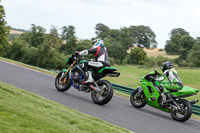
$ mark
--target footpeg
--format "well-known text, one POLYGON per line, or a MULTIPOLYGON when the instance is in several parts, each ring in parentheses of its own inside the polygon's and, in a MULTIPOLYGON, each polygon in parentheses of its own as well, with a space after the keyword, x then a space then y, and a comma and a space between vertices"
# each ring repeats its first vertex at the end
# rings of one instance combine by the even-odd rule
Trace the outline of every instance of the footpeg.
POLYGON ((192 104, 194 104, 198 102, 198 101, 199 100, 195 99, 189 102, 192 104))

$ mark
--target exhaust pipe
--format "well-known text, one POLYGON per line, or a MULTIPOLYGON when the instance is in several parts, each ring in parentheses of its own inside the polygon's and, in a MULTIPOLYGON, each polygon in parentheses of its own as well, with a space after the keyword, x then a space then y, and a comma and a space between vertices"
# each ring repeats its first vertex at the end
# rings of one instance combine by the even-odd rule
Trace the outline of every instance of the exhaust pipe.
POLYGON ((88 86, 94 91, 98 92, 98 94, 101 90, 99 88, 95 87, 92 85, 88 86))
POLYGON ((119 77, 120 75, 120 73, 118 72, 114 72, 116 73, 108 74, 109 77, 119 77))
POLYGON ((198 102, 198 101, 199 100, 195 99, 189 102, 192 104, 194 104, 198 102))

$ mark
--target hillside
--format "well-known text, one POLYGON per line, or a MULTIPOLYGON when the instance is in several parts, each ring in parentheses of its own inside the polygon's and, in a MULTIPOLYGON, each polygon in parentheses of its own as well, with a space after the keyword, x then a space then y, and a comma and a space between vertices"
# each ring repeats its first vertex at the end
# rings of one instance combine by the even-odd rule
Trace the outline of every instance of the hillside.
POLYGON ((7 84, 0 82, 0 132, 3 133, 61 133, 84 133, 88 132, 93 133, 103 133, 107 132, 112 133, 126 133, 131 132, 126 129, 116 126, 97 118, 81 113, 75 110, 65 106, 36 95, 7 84))
POLYGON ((144 48, 143 50, 146 52, 148 57, 155 57, 162 56, 166 57, 170 59, 178 58, 180 56, 176 55, 169 55, 166 53, 167 52, 162 49, 156 48, 152 49, 148 49, 144 48))
MULTIPOLYGON (((162 56, 166 57, 170 59, 174 59, 179 57, 179 55, 168 55, 164 49, 162 48, 152 48, 146 49, 148 48, 143 48, 143 49, 147 54, 148 57, 155 57, 162 56)), ((126 52, 130 53, 132 48, 133 50, 134 48, 135 47, 131 48, 126 52)))

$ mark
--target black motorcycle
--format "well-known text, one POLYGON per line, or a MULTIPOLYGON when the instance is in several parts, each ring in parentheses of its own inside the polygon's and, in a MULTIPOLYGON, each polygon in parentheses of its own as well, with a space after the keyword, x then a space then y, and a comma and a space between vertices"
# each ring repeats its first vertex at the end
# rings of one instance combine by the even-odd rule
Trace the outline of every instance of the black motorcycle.
POLYGON ((94 79, 94 82, 90 83, 83 84, 83 81, 85 81, 83 74, 85 73, 83 69, 81 67, 85 62, 89 62, 89 60, 84 60, 78 55, 71 55, 66 62, 71 66, 67 69, 63 69, 56 77, 55 81, 55 85, 58 91, 62 91, 62 92, 66 91, 72 86, 76 89, 80 91, 83 91, 87 93, 91 92, 91 96, 94 103, 101 105, 107 104, 112 98, 113 94, 113 89, 112 85, 109 81, 105 80, 101 80, 102 78, 106 76, 113 77, 117 77, 121 74, 119 72, 115 72, 118 70, 116 68, 108 67, 104 67, 99 70, 91 70, 93 79, 94 79))

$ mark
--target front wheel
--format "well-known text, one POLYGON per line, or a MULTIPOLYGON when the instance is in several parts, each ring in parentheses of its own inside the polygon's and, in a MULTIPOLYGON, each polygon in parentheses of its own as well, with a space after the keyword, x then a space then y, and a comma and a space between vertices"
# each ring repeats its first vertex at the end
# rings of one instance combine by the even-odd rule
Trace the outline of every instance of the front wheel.
POLYGON ((179 104, 180 108, 178 111, 171 112, 171 115, 173 119, 178 121, 183 122, 187 120, 191 117, 192 113, 192 107, 191 103, 184 99, 180 99, 180 100, 176 102, 179 104))
POLYGON ((97 82, 97 84, 99 87, 101 91, 98 93, 91 92, 93 93, 91 93, 91 97, 94 103, 101 105, 107 104, 112 98, 113 96, 113 88, 111 83, 105 80, 99 80, 101 81, 97 82))
POLYGON ((144 94, 142 90, 142 93, 141 91, 139 95, 139 88, 135 89, 137 90, 134 90, 132 94, 131 93, 130 101, 133 106, 137 108, 141 108, 145 106, 146 104, 146 99, 144 94))
POLYGON ((62 72, 58 73, 58 75, 56 77, 55 82, 55 86, 58 91, 62 91, 62 92, 66 91, 71 87, 71 83, 69 78, 68 77, 64 78, 62 76, 63 72, 62 72))

